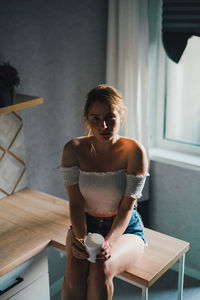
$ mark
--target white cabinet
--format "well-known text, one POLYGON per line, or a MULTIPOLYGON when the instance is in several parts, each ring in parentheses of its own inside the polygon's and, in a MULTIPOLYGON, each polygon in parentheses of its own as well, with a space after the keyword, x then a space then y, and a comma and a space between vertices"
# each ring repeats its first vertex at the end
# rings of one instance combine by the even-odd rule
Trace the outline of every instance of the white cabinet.
POLYGON ((48 265, 47 252, 48 251, 44 250, 38 254, 22 264, 4 275, 0 277, 0 289, 1 293, 4 292, 0 296, 0 300, 5 300, 9 299, 16 300, 50 300, 49 287, 48 265))
POLYGON ((48 285, 49 281, 48 274, 46 274, 39 279, 35 281, 27 287, 23 289, 13 296, 8 299, 13 300, 37 300, 45 300, 50 299, 49 296, 49 294, 47 294, 47 290, 46 286, 48 285))

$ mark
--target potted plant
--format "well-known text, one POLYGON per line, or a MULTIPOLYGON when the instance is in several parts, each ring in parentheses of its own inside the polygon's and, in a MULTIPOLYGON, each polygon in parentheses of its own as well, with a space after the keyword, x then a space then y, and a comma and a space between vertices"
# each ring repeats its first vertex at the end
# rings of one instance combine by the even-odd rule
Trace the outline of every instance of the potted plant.
POLYGON ((14 103, 15 95, 15 89, 20 83, 20 79, 17 70, 7 62, 0 65, 0 107, 6 106, 10 105, 14 103))

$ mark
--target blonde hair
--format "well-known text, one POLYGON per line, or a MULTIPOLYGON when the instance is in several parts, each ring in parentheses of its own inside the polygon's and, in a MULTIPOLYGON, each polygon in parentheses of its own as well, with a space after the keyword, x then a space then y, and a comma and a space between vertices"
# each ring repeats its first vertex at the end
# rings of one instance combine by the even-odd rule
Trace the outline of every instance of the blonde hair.
POLYGON ((98 85, 94 88, 87 94, 86 101, 84 109, 84 120, 87 124, 88 118, 89 110, 92 104, 97 101, 100 102, 105 103, 113 107, 117 108, 120 115, 121 122, 125 119, 127 111, 127 108, 124 102, 123 96, 113 87, 109 85, 103 84, 99 84, 101 85, 98 85))

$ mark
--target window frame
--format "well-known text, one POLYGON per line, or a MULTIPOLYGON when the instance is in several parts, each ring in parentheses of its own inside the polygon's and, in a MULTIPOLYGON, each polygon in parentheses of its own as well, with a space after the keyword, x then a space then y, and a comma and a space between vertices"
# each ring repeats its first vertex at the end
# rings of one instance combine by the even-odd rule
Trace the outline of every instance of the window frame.
MULTIPOLYGON (((152 85, 156 87, 156 91, 154 93, 150 93, 150 117, 151 121, 150 132, 150 158, 154 160, 171 164, 186 168, 189 168, 195 170, 200 170, 200 146, 196 146, 179 141, 165 139, 164 135, 165 125, 165 117, 166 95, 167 73, 167 58, 162 44, 161 37, 158 42, 157 53, 157 66, 153 65, 157 69, 156 84, 152 85), (152 94, 154 94, 155 98, 156 99, 152 99, 152 94)), ((150 80, 150 86, 151 84, 151 78, 150 80)), ((151 73, 150 79, 152 75, 151 73)), ((151 91, 151 85, 150 88, 151 91)))

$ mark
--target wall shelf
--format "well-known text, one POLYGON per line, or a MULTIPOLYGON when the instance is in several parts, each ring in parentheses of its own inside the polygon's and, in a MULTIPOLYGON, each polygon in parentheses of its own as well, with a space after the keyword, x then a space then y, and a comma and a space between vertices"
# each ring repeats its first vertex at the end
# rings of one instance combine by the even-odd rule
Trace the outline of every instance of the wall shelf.
POLYGON ((29 107, 38 105, 43 103, 43 98, 35 96, 24 95, 22 94, 17 94, 15 100, 13 104, 8 106, 2 107, 0 109, 0 113, 6 113, 14 111, 23 109, 29 107))

